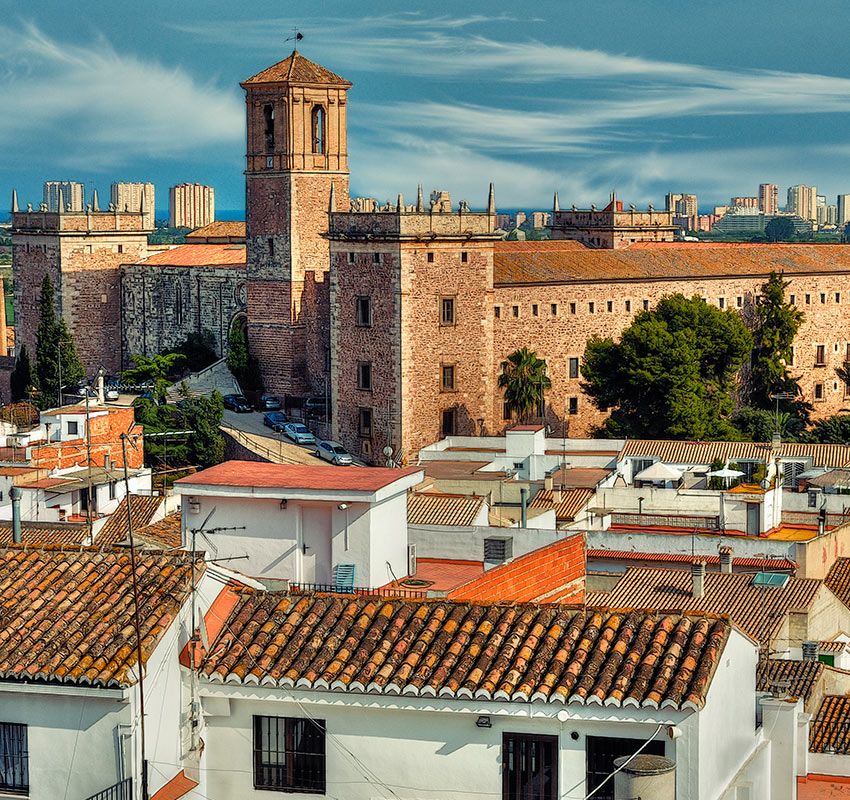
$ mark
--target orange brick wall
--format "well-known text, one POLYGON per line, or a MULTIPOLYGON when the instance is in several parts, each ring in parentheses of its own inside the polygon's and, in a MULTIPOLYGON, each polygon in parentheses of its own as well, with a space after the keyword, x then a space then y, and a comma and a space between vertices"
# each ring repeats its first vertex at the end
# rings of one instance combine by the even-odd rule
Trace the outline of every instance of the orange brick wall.
POLYGON ((584 536, 577 533, 562 540, 487 571, 484 575, 452 590, 448 595, 449 599, 455 600, 487 602, 491 601, 580 603, 584 601, 586 566, 584 536))

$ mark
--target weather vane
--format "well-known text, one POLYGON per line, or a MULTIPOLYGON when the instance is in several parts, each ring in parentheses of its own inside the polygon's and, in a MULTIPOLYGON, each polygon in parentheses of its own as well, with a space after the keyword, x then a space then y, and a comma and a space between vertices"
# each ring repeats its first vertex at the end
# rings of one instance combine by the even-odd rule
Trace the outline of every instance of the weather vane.
POLYGON ((297 43, 303 39, 303 35, 298 29, 294 27, 293 29, 293 36, 287 38, 284 42, 295 41, 297 49, 297 43))

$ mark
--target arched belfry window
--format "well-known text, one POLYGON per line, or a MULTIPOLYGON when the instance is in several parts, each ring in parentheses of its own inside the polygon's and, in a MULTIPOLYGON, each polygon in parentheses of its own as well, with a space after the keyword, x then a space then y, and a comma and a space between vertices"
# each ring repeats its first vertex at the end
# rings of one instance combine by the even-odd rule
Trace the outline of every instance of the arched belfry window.
POLYGON ((265 104, 263 108, 264 120, 264 129, 266 150, 270 152, 275 149, 275 131, 274 122, 275 114, 273 104, 265 104))
POLYGON ((312 152, 318 154, 325 154, 325 110, 323 106, 317 104, 312 111, 312 152))

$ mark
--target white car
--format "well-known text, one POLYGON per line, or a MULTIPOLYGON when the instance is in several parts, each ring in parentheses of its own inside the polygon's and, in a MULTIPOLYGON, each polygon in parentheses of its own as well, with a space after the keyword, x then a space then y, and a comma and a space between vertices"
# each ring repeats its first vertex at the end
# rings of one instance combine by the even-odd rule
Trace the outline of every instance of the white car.
POLYGON ((119 398, 119 393, 118 389, 113 386, 106 386, 104 389, 104 396, 106 401, 117 401, 119 398))
POLYGON ((315 436, 301 423, 288 423, 283 426, 283 432, 285 436, 297 444, 316 444, 315 436))
POLYGON ((345 466, 353 465, 353 459, 351 455, 342 445, 337 442, 329 440, 322 440, 317 443, 316 456, 317 456, 336 465, 345 466))

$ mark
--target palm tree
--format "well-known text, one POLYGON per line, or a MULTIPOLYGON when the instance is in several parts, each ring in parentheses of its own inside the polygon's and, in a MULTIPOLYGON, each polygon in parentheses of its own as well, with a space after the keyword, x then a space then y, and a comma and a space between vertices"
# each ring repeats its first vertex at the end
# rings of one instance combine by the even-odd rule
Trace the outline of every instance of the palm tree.
POLYGON ((502 372, 498 380, 498 387, 504 390, 505 401, 512 414, 516 414, 522 421, 532 415, 542 404, 545 390, 551 388, 551 382, 546 374, 546 363, 544 359, 540 359, 535 352, 524 347, 511 353, 501 365, 502 372))

